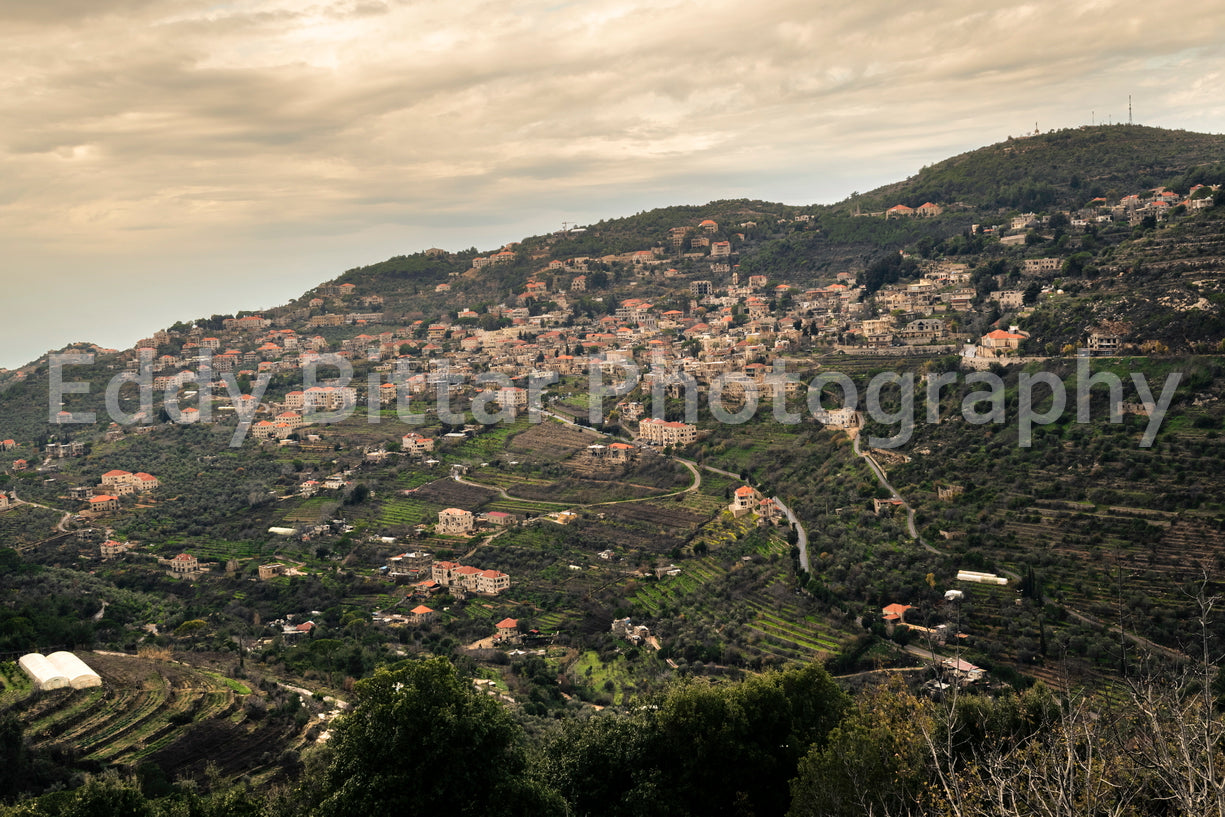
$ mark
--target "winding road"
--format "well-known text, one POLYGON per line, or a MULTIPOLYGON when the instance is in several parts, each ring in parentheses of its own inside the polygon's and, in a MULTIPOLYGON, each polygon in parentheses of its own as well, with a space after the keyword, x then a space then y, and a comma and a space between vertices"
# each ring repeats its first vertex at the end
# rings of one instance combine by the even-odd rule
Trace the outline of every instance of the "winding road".
MULTIPOLYGON (((910 537, 916 540, 927 550, 935 554, 948 556, 952 554, 934 547, 925 541, 918 533, 915 523, 915 511, 901 496, 894 486, 888 482, 886 474, 870 453, 861 452, 858 435, 853 436, 853 449, 856 454, 864 458, 879 481, 890 493, 893 498, 901 502, 907 513, 907 526, 910 537)), ((1195 660, 1180 651, 1160 645, 1137 634, 1123 631, 1122 636, 1135 645, 1174 660, 1195 660)), ((1082 623, 1097 627, 1117 635, 1121 633, 1120 626, 1108 624, 1064 604, 1063 608, 1069 616, 1082 623)), ((998 565, 996 569, 1011 580, 1014 584, 1021 582, 1021 575, 998 565)), ((908 651, 917 656, 921 653, 909 647, 908 651)))
POLYGON ((73 516, 73 512, 67 512, 54 508, 30 501, 22 500, 13 492, 12 494, 14 506, 22 504, 64 514, 56 525, 55 530, 61 533, 68 533, 67 525, 73 516))
POLYGON ((861 451, 859 434, 852 434, 853 448, 854 453, 864 459, 881 485, 890 493, 891 497, 901 503, 907 514, 907 528, 909 536, 920 544, 928 551, 934 554, 946 556, 950 554, 931 545, 919 535, 915 521, 915 511, 905 500, 893 485, 888 481, 886 473, 869 452, 861 451))
MULTIPOLYGON (((782 511, 797 532, 797 547, 799 551, 799 562, 803 571, 809 572, 808 536, 805 528, 793 511, 777 496, 772 498, 782 511)), ((672 458, 685 465, 697 475, 699 467, 721 475, 740 480, 741 476, 729 471, 705 464, 699 465, 695 462, 675 456, 672 458)), ((700 476, 697 484, 700 485, 700 476)))

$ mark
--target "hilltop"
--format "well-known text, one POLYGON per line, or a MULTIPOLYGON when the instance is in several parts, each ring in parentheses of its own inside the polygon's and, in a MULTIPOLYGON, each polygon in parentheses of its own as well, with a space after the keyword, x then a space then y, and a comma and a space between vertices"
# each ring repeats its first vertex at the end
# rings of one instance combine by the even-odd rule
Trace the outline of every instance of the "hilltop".
POLYGON ((834 208, 841 211, 882 210, 898 202, 915 208, 926 202, 958 202, 977 209, 1032 210, 1053 207, 1077 207, 1098 196, 1116 199, 1134 190, 1163 185, 1186 189, 1196 184, 1216 184, 1225 181, 1225 136, 1134 125, 1113 125, 1066 129, 1014 138, 953 157, 924 168, 913 177, 846 200, 834 208))

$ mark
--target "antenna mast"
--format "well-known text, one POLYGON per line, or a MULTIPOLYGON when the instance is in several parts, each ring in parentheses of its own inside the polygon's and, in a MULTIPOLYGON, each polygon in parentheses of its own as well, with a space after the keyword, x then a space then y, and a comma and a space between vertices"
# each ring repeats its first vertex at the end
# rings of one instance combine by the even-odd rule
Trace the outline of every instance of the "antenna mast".
POLYGON ((1132 115, 1132 97, 1129 93, 1129 125, 1133 124, 1132 115))

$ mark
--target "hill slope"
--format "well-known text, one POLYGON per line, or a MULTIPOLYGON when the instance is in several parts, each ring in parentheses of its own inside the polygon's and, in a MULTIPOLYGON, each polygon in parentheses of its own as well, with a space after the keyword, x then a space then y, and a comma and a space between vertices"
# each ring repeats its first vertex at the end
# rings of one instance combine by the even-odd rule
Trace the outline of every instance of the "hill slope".
POLYGON ((1099 195, 1115 199, 1128 192, 1166 184, 1184 192, 1191 184, 1225 182, 1225 136, 1139 126, 1117 125, 1064 130, 1002 142, 958 155, 923 169, 913 177, 848 200, 835 207, 840 210, 878 210, 900 203, 914 207, 926 202, 962 202, 973 207, 1036 210, 1055 205, 1078 206, 1099 195))

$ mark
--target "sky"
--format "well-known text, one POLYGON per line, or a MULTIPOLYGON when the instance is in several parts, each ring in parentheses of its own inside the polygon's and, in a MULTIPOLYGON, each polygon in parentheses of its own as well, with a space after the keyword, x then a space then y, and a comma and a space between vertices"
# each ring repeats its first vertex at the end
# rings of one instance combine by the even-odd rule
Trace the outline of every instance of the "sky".
POLYGON ((0 3, 0 367, 14 367, 75 340, 122 348, 175 321, 275 306, 351 268, 432 247, 490 250, 523 237, 663 206, 744 197, 795 204, 826 203, 906 177, 944 158, 1026 132, 1126 120, 1129 93, 1136 123, 1221 134, 1225 128, 1225 7, 1219 0, 1036 2, 759 0, 755 3, 615 0, 343 0, 42 0, 0 3))

